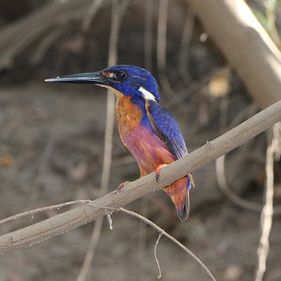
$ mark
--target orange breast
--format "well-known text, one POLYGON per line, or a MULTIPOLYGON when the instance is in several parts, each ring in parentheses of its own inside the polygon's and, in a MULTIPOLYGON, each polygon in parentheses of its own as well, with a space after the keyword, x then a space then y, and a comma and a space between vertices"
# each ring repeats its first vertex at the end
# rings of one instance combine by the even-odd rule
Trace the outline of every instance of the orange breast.
POLYGON ((153 171, 161 164, 167 164, 175 160, 172 154, 168 150, 166 145, 162 141, 155 133, 152 128, 148 128, 141 125, 141 121, 144 113, 142 111, 139 107, 131 102, 131 97, 122 96, 118 98, 116 106, 116 113, 118 129, 120 137, 124 145, 129 151, 133 156, 137 162, 141 172, 141 175, 144 175, 153 171))
POLYGON ((116 116, 118 125, 118 129, 119 125, 123 128, 119 128, 124 132, 128 132, 134 130, 139 124, 142 118, 142 114, 141 109, 137 108, 139 107, 135 105, 131 102, 131 97, 126 96, 122 96, 118 98, 116 105, 116 116))

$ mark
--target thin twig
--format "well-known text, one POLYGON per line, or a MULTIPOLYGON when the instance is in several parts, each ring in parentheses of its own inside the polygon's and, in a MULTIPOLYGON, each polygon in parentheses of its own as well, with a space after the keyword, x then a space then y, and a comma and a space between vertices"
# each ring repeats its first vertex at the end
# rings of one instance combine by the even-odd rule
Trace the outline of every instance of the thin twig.
MULTIPOLYGON (((232 191, 231 184, 227 181, 227 177, 225 169, 226 155, 224 155, 216 159, 216 166, 215 164, 216 172, 216 176, 219 190, 221 191, 223 195, 233 203, 238 206, 244 208, 244 209, 256 212, 260 212, 264 209, 263 208, 262 204, 259 204, 242 198, 236 194, 232 191)), ((277 205, 274 209, 274 214, 277 215, 281 214, 281 207, 277 205)), ((253 113, 255 109, 255 106, 250 106, 247 111, 250 109, 253 113)), ((233 126, 236 122, 233 121, 231 126, 233 126)), ((240 119, 243 116, 240 116, 239 121, 240 119)))
POLYGON ((107 214, 106 218, 107 216, 107 220, 109 225, 109 229, 112 230, 113 230, 113 226, 112 219, 110 214, 107 214))
POLYGON ((261 214, 261 220, 260 218, 261 226, 261 234, 259 242, 258 253, 258 265, 256 273, 255 281, 262 281, 264 275, 266 271, 266 264, 268 256, 269 248, 269 239, 271 231, 272 226, 273 214, 273 208, 274 186, 274 156, 280 154, 279 146, 281 141, 280 136, 278 133, 279 132, 281 125, 280 121, 279 123, 275 124, 273 139, 267 150, 266 157, 266 179, 265 200, 265 204, 261 214))
POLYGON ((144 28, 145 26, 144 43, 144 55, 145 67, 149 70, 151 71, 152 69, 152 57, 153 29, 153 9, 154 1, 148 0, 146 0, 145 3, 145 21, 144 28))
MULTIPOLYGON (((114 133, 114 118, 115 98, 110 91, 107 91, 107 105, 104 147, 103 164, 101 180, 101 194, 105 194, 107 192, 109 184, 112 162, 113 135, 114 133)), ((130 1, 126 0, 120 3, 120 0, 112 0, 111 25, 111 29, 109 43, 109 48, 108 65, 112 65, 117 63, 117 47, 119 35, 121 20, 126 10, 126 8, 129 2, 130 1)), ((87 252, 86 256, 77 279, 77 281, 85 281, 95 254, 99 239, 102 231, 103 221, 103 217, 98 219, 93 230, 89 246, 87 252)))
MULTIPOLYGON (((159 232, 159 235, 154 246, 154 251, 153 251, 157 266, 158 270, 158 277, 156 278, 160 279, 162 274, 161 273, 161 269, 159 261, 157 255, 157 248, 160 240, 163 235, 181 248, 189 255, 205 270, 207 274, 212 280, 216 281, 216 280, 204 263, 190 250, 172 236, 167 233, 167 232, 157 225, 145 217, 133 211, 126 209, 122 207, 118 209, 114 208, 110 210, 111 212, 116 211, 120 211, 126 214, 138 219, 151 227, 155 230, 159 232)), ((109 223, 110 230, 112 230, 112 220, 110 214, 107 215, 107 216, 109 223)), ((88 203, 84 204, 92 208, 92 205, 88 203)))
POLYGON ((10 232, 0 236, 0 255, 14 250, 35 244, 70 231, 108 214, 108 210, 117 209, 144 196, 167 186, 191 172, 205 165, 211 161, 239 146, 267 129, 277 122, 281 120, 281 100, 272 105, 223 135, 207 143, 195 151, 178 160, 171 163, 162 169, 160 181, 156 185, 155 178, 155 172, 128 183, 121 192, 114 191, 89 203, 90 206, 78 206, 70 210, 29 226, 10 232), (97 206, 103 206, 101 209, 97 206))
POLYGON ((165 94, 170 97, 176 96, 174 94, 174 93, 173 89, 165 72, 166 64, 166 57, 167 35, 167 27, 169 7, 169 0, 161 0, 160 2, 159 0, 158 13, 157 35, 157 64, 159 72, 159 81, 163 89, 164 94, 165 94))
MULTIPOLYGON (((250 211, 258 212, 262 212, 262 205, 246 200, 242 198, 237 195, 232 191, 231 186, 227 180, 226 172, 225 170, 226 154, 216 159, 216 166, 215 164, 216 172, 216 176, 218 184, 219 189, 226 198, 236 205, 250 211)), ((255 105, 250 105, 240 112, 236 117, 231 123, 230 128, 238 124, 246 118, 251 114, 255 113, 257 109, 255 105)), ((222 130, 226 125, 226 119, 223 113, 220 120, 220 126, 222 130)), ((224 109, 223 112, 227 112, 224 109)))
POLYGON ((157 225, 145 217, 144 217, 137 213, 123 208, 122 206, 119 210, 122 212, 127 214, 142 221, 146 224, 150 226, 161 234, 161 236, 158 237, 158 243, 161 237, 163 235, 177 245, 182 249, 196 261, 206 273, 210 278, 211 280, 216 281, 215 277, 212 274, 203 262, 191 251, 181 243, 172 236, 166 232, 161 228, 157 225))
POLYGON ((158 68, 161 72, 165 69, 166 65, 166 56, 167 36, 167 30, 168 10, 169 0, 161 0, 160 2, 159 0, 158 15, 158 22, 157 31, 158 29, 157 38, 157 60, 158 68))
POLYGON ((79 281, 86 280, 89 270, 90 267, 95 254, 97 245, 99 240, 103 224, 103 217, 96 219, 94 230, 93 230, 90 242, 88 246, 88 249, 81 268, 79 274, 77 278, 77 281, 79 281))
POLYGON ((159 234, 154 246, 154 252, 153 250, 155 260, 157 265, 158 270, 158 274, 157 279, 159 279, 163 276, 162 275, 160 264, 157 256, 157 248, 160 240, 163 234, 164 233, 159 233, 159 234))
POLYGON ((190 44, 194 29, 195 20, 195 16, 193 11, 188 6, 184 27, 182 32, 181 45, 179 53, 178 62, 179 68, 178 66, 179 72, 183 80, 183 81, 188 82, 191 80, 190 74, 188 68, 188 61, 190 48, 190 44))
POLYGON ((249 201, 239 197, 230 188, 226 178, 225 169, 225 154, 217 159, 216 160, 216 175, 219 189, 228 199, 236 205, 241 207, 247 210, 255 211, 256 212, 260 212, 262 208, 259 204, 252 202, 249 201))

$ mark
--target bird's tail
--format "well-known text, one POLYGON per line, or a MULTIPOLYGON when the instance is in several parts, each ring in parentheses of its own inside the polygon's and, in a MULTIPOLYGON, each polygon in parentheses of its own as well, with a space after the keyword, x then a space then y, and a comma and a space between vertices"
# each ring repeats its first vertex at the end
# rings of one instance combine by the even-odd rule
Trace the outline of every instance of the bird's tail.
POLYGON ((177 213, 178 216, 181 221, 183 221, 187 219, 189 215, 189 206, 190 208, 189 199, 189 188, 188 190, 189 178, 185 177, 180 179, 171 185, 165 188, 164 190, 171 199, 176 209, 177 213))

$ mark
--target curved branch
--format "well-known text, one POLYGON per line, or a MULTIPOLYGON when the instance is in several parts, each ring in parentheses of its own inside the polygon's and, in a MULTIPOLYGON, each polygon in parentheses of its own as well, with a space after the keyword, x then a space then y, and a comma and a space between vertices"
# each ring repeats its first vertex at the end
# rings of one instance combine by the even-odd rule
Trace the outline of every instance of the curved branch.
POLYGON ((79 206, 69 211, 52 217, 43 221, 15 231, 0 236, 0 255, 13 250, 32 245, 69 231, 91 222, 96 219, 109 213, 110 210, 115 210, 127 204, 140 198, 153 191, 156 191, 169 185, 178 179, 203 166, 209 162, 239 146, 267 129, 277 122, 281 120, 281 100, 262 111, 228 132, 212 141, 207 143, 195 151, 161 169, 161 176, 158 184, 155 180, 155 173, 152 173, 133 182, 128 183, 121 192, 113 191, 98 199, 93 201, 87 206, 79 206))
POLYGON ((187 254, 200 265, 201 268, 206 272, 208 276, 211 280, 216 281, 215 277, 213 275, 209 270, 205 264, 191 251, 181 243, 157 225, 145 217, 144 217, 137 213, 123 208, 121 208, 118 210, 132 217, 140 220, 151 227, 155 230, 159 232, 159 235, 154 248, 154 254, 157 265, 159 272, 157 279, 161 278, 161 271, 158 259, 156 255, 157 244, 162 236, 163 235, 168 239, 178 246, 187 254))

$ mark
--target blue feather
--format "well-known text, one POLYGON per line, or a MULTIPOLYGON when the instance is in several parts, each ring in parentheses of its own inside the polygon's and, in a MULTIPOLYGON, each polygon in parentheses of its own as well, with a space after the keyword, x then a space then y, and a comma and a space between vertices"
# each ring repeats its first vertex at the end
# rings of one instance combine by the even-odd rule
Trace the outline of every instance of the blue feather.
MULTIPOLYGON (((152 100, 148 100, 147 112, 151 125, 155 130, 159 137, 166 145, 173 156, 177 159, 184 157, 188 152, 185 142, 178 124, 171 113, 166 109, 158 103, 152 100)), ((188 189, 190 189, 192 185, 194 186, 193 178, 191 173, 188 175, 190 180, 188 182, 188 189)))
POLYGON ((156 130, 160 137, 165 143, 169 149, 172 154, 174 155, 175 159, 181 158, 187 154, 187 150, 185 142, 180 129, 176 121, 170 112, 153 100, 148 101, 149 105, 148 110, 153 119, 152 126, 156 128, 156 130))

